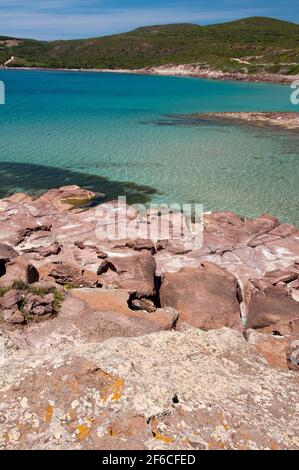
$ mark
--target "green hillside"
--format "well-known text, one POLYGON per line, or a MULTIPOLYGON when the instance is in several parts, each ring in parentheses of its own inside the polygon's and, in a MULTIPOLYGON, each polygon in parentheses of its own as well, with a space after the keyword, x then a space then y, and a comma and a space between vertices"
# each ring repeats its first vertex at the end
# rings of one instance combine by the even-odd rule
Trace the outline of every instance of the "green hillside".
POLYGON ((299 73, 299 25, 284 21, 261 17, 253 17, 227 23, 207 26, 200 26, 192 24, 175 24, 151 26, 139 28, 127 33, 89 39, 61 41, 39 41, 0 37, 0 64, 4 63, 12 56, 16 57, 10 66, 25 66, 75 68, 135 68, 168 64, 190 64, 194 63, 225 71, 236 71, 252 73, 263 72, 290 74, 299 73))

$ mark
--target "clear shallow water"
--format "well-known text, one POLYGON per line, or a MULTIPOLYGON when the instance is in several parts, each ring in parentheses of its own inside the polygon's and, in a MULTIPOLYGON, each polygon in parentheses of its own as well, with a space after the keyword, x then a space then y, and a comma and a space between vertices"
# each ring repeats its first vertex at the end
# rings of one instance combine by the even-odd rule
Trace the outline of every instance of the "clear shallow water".
POLYGON ((146 201, 176 203, 198 202, 204 204, 205 210, 233 210, 247 216, 268 212, 278 216, 283 220, 299 224, 298 206, 299 168, 299 136, 282 131, 206 122, 182 125, 174 120, 169 121, 168 115, 216 111, 297 111, 290 103, 290 89, 285 86, 265 84, 207 81, 199 79, 109 74, 33 71, 0 71, 0 78, 6 84, 6 106, 0 106, 0 197, 15 191, 39 192, 50 187, 75 183, 106 193, 108 199, 127 193, 132 202, 146 201))

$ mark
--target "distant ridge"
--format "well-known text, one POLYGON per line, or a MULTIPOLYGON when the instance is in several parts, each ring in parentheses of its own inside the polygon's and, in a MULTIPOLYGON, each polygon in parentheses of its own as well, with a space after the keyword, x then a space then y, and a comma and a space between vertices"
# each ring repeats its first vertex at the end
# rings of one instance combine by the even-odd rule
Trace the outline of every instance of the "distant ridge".
POLYGON ((299 73, 299 25, 278 19, 263 17, 251 17, 220 24, 204 26, 189 23, 145 26, 126 33, 89 39, 73 40, 41 41, 0 36, 0 64, 4 64, 13 56, 10 66, 60 68, 100 68, 114 69, 123 68, 132 69, 164 65, 197 64, 203 67, 229 72, 238 72, 250 74, 266 73, 291 75, 299 73))

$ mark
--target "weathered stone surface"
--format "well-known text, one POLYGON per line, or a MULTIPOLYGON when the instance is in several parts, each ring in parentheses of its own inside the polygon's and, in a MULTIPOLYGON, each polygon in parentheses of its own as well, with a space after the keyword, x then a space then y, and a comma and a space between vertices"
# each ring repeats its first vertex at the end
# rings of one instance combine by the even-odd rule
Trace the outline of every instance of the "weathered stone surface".
POLYGON ((280 269, 276 270, 266 273, 264 280, 269 283, 270 283, 274 286, 277 286, 283 288, 290 293, 294 300, 299 301, 299 263, 295 262, 294 264, 284 269, 280 269))
MULTIPOLYGON (((158 309, 151 313, 142 310, 136 311, 129 309, 128 302, 131 294, 124 290, 112 290, 82 288, 70 290, 62 303, 58 316, 42 323, 35 323, 27 325, 20 335, 16 332, 9 331, 9 335, 20 345, 26 344, 29 349, 37 349, 41 347, 68 344, 78 344, 91 341, 100 342, 112 337, 124 337, 139 336, 155 332, 174 329, 178 318, 178 312, 172 308, 158 309)), ((43 312, 37 310, 33 315, 42 316, 43 312)), ((39 302, 32 307, 45 306, 39 302)), ((31 303, 29 298, 28 307, 30 307, 31 303)))
POLYGON ((155 246, 152 240, 142 239, 138 239, 134 240, 129 240, 126 244, 127 247, 131 248, 136 251, 141 251, 145 250, 150 251, 153 255, 155 252, 155 246))
POLYGON ((105 338, 113 336, 138 336, 161 330, 170 330, 175 326, 178 319, 178 312, 172 308, 154 309, 150 312, 145 309, 136 311, 129 308, 130 292, 123 290, 90 289, 86 288, 84 289, 73 289, 70 293, 71 297, 82 300, 88 307, 89 311, 94 311, 99 325, 96 329, 99 338, 105 338), (102 331, 101 335, 98 333, 102 331))
POLYGON ((16 310, 6 310, 4 316, 4 320, 8 323, 12 324, 13 325, 20 325, 25 323, 25 319, 23 314, 18 309, 16 310))
POLYGON ((26 297, 26 303, 24 309, 28 314, 36 316, 40 316, 51 315, 53 311, 54 294, 50 293, 42 296, 29 293, 26 297))
POLYGON ((274 370, 265 364, 239 333, 227 329, 205 332, 195 329, 182 332, 164 332, 131 339, 115 338, 100 344, 83 344, 60 348, 45 348, 36 352, 7 350, 7 358, 1 366, 0 398, 1 404, 1 447, 9 449, 166 449, 170 450, 223 449, 295 449, 299 446, 297 397, 299 378, 295 372, 274 370))
POLYGON ((191 252, 188 247, 180 242, 178 251, 170 250, 170 247, 177 244, 174 240, 157 245, 156 261, 158 274, 177 271, 184 267, 197 267, 201 262, 209 261, 219 265, 237 277, 243 292, 249 278, 261 278, 269 271, 286 268, 299 259, 299 232, 296 227, 288 224, 279 224, 277 219, 267 216, 263 216, 256 219, 244 219, 230 212, 204 214, 203 246, 199 249, 191 245, 191 252))
POLYGON ((266 360, 270 367, 288 369, 295 371, 299 371, 299 335, 289 336, 283 336, 264 333, 260 333, 255 330, 246 330, 246 336, 249 344, 253 345, 256 349, 266 360))
POLYGON ((297 336, 298 337, 291 338, 288 344, 288 347, 286 352, 287 356, 287 360, 288 368, 291 370, 299 372, 299 337, 297 336))
POLYGON ((95 286, 100 285, 100 281, 97 275, 91 272, 80 270, 78 266, 67 263, 49 263, 39 268, 40 279, 47 281, 53 281, 60 285, 69 285, 75 287, 95 286))
POLYGON ((156 309, 156 307, 153 301, 149 299, 144 298, 142 299, 132 299, 131 302, 131 307, 135 310, 145 310, 148 312, 154 312, 156 309))
POLYGON ((12 289, 4 294, 2 298, 0 296, 0 313, 3 320, 9 324, 22 324, 25 320, 23 315, 19 309, 21 305, 24 298, 23 293, 14 289, 12 289))
POLYGON ((22 222, 22 226, 23 227, 18 230, 18 234, 20 238, 20 241, 31 235, 35 232, 40 232, 40 231, 44 232, 48 232, 50 231, 52 226, 51 223, 42 224, 35 221, 28 220, 23 220, 22 222))
POLYGON ((18 256, 18 252, 12 247, 3 243, 0 243, 0 261, 4 261, 6 262, 11 260, 17 257, 18 256))
POLYGON ((61 247, 59 243, 58 242, 54 242, 47 246, 44 246, 36 247, 24 250, 25 253, 36 253, 43 257, 48 257, 53 255, 57 255, 61 252, 61 247))
POLYGON ((22 293, 19 291, 15 289, 11 289, 1 298, 0 299, 0 304, 1 308, 6 310, 15 309, 19 306, 18 305, 22 298, 22 293))
POLYGON ((247 339, 250 345, 253 345, 256 349, 266 360, 268 364, 272 367, 277 368, 288 369, 288 350, 290 342, 290 338, 277 335, 268 334, 264 333, 264 334, 258 332, 254 330, 247 330, 246 335, 247 339))
POLYGON ((279 334, 283 336, 291 336, 295 334, 299 334, 299 303, 295 301, 289 293, 282 287, 274 286, 264 278, 264 280, 253 280, 247 284, 245 299, 247 314, 246 329, 256 329, 263 332, 279 334))
POLYGON ((57 288, 64 293, 73 286, 79 287, 69 291, 57 316, 48 318, 51 298, 46 302, 28 291, 1 298, 1 326, 6 332, 0 336, 6 348, 7 362, 0 366, 0 423, 0 446, 11 448, 147 448, 187 449, 230 448, 298 448, 298 414, 296 396, 298 385, 297 313, 299 296, 298 262, 299 258, 299 233, 295 226, 280 223, 276 218, 266 215, 253 219, 245 219, 229 212, 204 214, 203 245, 191 234, 185 239, 180 238, 187 225, 181 213, 173 213, 169 219, 164 210, 149 211, 142 215, 134 208, 112 201, 98 207, 69 209, 86 201, 95 194, 73 186, 50 191, 35 199, 20 194, 0 201, 0 287, 2 296, 14 281, 20 280, 40 289, 57 288), (232 330, 199 331, 189 329, 191 325, 208 330, 227 326, 241 330, 240 310, 254 330, 246 330, 248 341, 232 330), (171 239, 158 234, 149 240, 152 224, 154 229, 162 226, 171 239), (114 229, 123 236, 118 239, 109 236, 114 229), (120 220, 124 222, 129 231, 123 235, 120 220), (160 333, 177 328, 184 332, 160 333), (160 275, 163 281, 159 299, 160 275), (141 232, 135 236, 137 226, 141 232))
POLYGON ((6 272, 6 264, 11 260, 17 257, 18 253, 10 246, 2 243, 0 243, 0 277, 3 276, 6 272))
MULTIPOLYGON (((34 290, 31 285, 18 290, 13 288, 7 291, 0 299, 0 304, 1 320, 3 320, 7 323, 22 323, 30 321, 33 317, 49 317, 56 313, 56 309, 59 305, 60 300, 59 296, 55 307, 55 297, 54 293, 45 291, 38 291, 36 284, 34 290)), ((61 292, 61 300, 64 298, 61 292)))
MULTIPOLYGON (((138 211, 123 204, 119 207, 115 201, 85 210, 64 211, 64 208, 54 203, 56 199, 68 197, 71 193, 76 201, 77 191, 85 197, 86 193, 78 187, 55 189, 34 200, 32 198, 18 195, 1 201, 0 218, 0 241, 17 247, 17 251, 26 254, 26 258, 39 267, 48 261, 41 258, 37 251, 56 242, 61 245, 61 251, 56 254, 50 254, 51 262, 66 262, 96 273, 100 253, 114 257, 130 255, 135 252, 134 247, 150 251, 153 241, 148 241, 149 222, 158 225, 166 222, 165 215, 149 214, 144 225, 146 237, 144 241, 132 238, 127 246, 127 238, 123 241, 106 239, 99 228, 113 226, 116 220, 123 219, 134 227, 139 221, 138 211), (23 241, 18 232, 30 227, 37 230, 28 230, 23 241), (42 230, 42 228, 52 227, 50 231, 42 230)), ((182 224, 181 216, 177 214, 169 223, 171 227, 170 234, 174 231, 174 239, 157 241, 155 258, 157 263, 157 274, 177 271, 184 267, 199 266, 202 261, 214 262, 235 275, 243 290, 249 278, 263 277, 267 271, 286 268, 299 259, 299 233, 296 227, 286 224, 280 224, 275 218, 265 215, 255 219, 244 219, 230 212, 219 212, 204 215, 203 247, 199 249, 190 239, 186 244, 175 238, 182 224)))
POLYGON ((170 306, 178 310, 180 317, 178 322, 178 326, 184 323, 206 330, 220 328, 226 326, 237 329, 241 329, 240 308, 238 300, 238 287, 236 279, 230 274, 212 263, 205 263, 199 268, 185 268, 176 273, 167 273, 162 278, 162 283, 160 291, 160 298, 162 307, 170 306))
POLYGON ((265 234, 276 227, 279 223, 278 219, 269 215, 265 214, 258 218, 254 219, 244 219, 233 213, 229 212, 217 212, 206 215, 204 220, 205 224, 204 243, 209 245, 214 251, 225 251, 241 245, 245 245, 249 243, 257 237, 265 234))
POLYGON ((20 281, 30 284, 39 281, 39 275, 37 270, 34 265, 24 259, 24 258, 20 256, 13 259, 13 261, 8 262, 5 267, 6 271, 4 275, 0 279, 0 286, 7 286, 11 285, 16 281, 20 281))
POLYGON ((147 297, 152 297, 155 293, 155 274, 156 266, 155 259, 148 251, 143 251, 140 253, 132 255, 110 257, 104 260, 101 264, 98 271, 101 281, 105 285, 111 285, 134 292, 138 298, 147 297))

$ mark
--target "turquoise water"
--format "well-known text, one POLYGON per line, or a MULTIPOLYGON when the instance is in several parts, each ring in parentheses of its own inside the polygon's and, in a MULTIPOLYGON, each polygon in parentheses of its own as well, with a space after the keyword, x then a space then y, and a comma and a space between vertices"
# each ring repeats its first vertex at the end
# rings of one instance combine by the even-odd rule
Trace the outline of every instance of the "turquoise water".
POLYGON ((39 192, 50 187, 75 183, 106 193, 107 199, 125 194, 134 202, 145 201, 186 203, 190 202, 203 203, 205 210, 232 210, 247 216, 269 212, 286 221, 298 223, 299 151, 299 136, 283 131, 214 123, 174 120, 172 115, 216 111, 297 111, 296 107, 290 104, 290 87, 278 85, 213 81, 185 78, 159 77, 119 74, 36 71, 0 71, 0 79, 6 84, 6 104, 0 107, 0 197, 16 191, 39 192))

